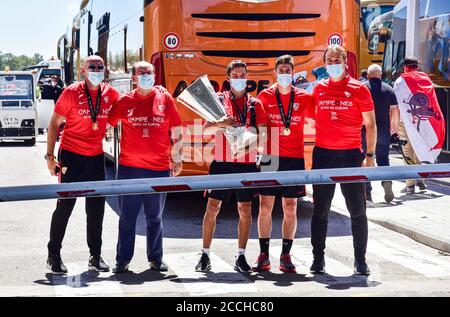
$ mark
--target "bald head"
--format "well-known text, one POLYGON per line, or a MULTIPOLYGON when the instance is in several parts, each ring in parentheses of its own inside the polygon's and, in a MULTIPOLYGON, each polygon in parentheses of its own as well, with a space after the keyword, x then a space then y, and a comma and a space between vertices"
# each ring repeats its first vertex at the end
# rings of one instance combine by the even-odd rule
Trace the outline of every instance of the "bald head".
POLYGON ((372 78, 376 78, 381 79, 382 77, 382 70, 381 66, 380 66, 376 64, 372 64, 374 65, 370 65, 368 69, 368 75, 369 79, 372 78))
POLYGON ((87 57, 85 61, 84 66, 87 67, 92 64, 99 64, 104 65, 104 61, 102 57, 96 55, 92 55, 88 57, 87 57))

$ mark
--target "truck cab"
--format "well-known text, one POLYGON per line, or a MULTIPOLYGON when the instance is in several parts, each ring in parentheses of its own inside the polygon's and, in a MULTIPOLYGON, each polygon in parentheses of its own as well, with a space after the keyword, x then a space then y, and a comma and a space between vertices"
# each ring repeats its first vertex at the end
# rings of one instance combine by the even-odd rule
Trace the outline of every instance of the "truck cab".
POLYGON ((36 142, 36 138, 38 134, 37 121, 38 123, 38 116, 36 106, 35 81, 32 72, 0 72, 0 141, 7 140, 23 140, 27 145, 34 146, 36 142))

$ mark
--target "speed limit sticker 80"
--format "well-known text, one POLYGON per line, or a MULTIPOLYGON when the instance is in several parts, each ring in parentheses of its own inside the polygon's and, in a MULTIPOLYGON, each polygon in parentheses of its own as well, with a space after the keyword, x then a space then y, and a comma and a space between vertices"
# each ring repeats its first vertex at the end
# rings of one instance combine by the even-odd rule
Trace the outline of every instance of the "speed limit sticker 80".
POLYGON ((337 45, 342 46, 344 45, 344 41, 342 35, 338 33, 332 33, 328 38, 328 45, 337 45))
POLYGON ((164 38, 164 46, 169 50, 175 50, 180 46, 181 42, 180 37, 175 33, 168 33, 164 38))

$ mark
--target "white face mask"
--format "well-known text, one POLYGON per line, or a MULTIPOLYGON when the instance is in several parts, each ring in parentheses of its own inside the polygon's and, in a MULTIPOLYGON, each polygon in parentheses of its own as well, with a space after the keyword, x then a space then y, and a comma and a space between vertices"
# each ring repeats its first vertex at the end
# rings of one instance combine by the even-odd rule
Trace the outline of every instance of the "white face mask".
POLYGON ((236 91, 238 92, 242 92, 242 91, 246 90, 247 86, 247 79, 230 79, 230 83, 232 88, 236 91))
POLYGON ((279 74, 277 75, 278 79, 277 79, 279 84, 284 88, 286 88, 293 83, 293 75, 291 74, 279 74))
POLYGON ((151 75, 147 74, 143 74, 145 75, 141 75, 137 76, 137 81, 138 87, 144 90, 148 90, 154 87, 155 81, 155 75, 153 74, 151 75))
POLYGON ((326 68, 329 75, 332 79, 339 78, 344 74, 344 65, 342 64, 335 64, 333 65, 327 65, 326 68))
POLYGON ((88 78, 91 84, 95 87, 99 86, 103 81, 105 77, 104 74, 104 72, 88 72, 88 78))

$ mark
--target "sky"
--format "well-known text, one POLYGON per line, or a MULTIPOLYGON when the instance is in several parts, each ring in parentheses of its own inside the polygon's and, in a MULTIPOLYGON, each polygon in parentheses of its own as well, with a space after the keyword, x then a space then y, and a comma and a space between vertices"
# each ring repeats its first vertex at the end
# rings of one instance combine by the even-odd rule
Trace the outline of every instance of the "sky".
POLYGON ((45 60, 57 55, 56 51, 58 39, 65 33, 68 23, 76 13, 82 0, 0 0, 0 51, 3 53, 11 53, 15 55, 26 55, 31 56, 37 53, 42 54, 45 60))

